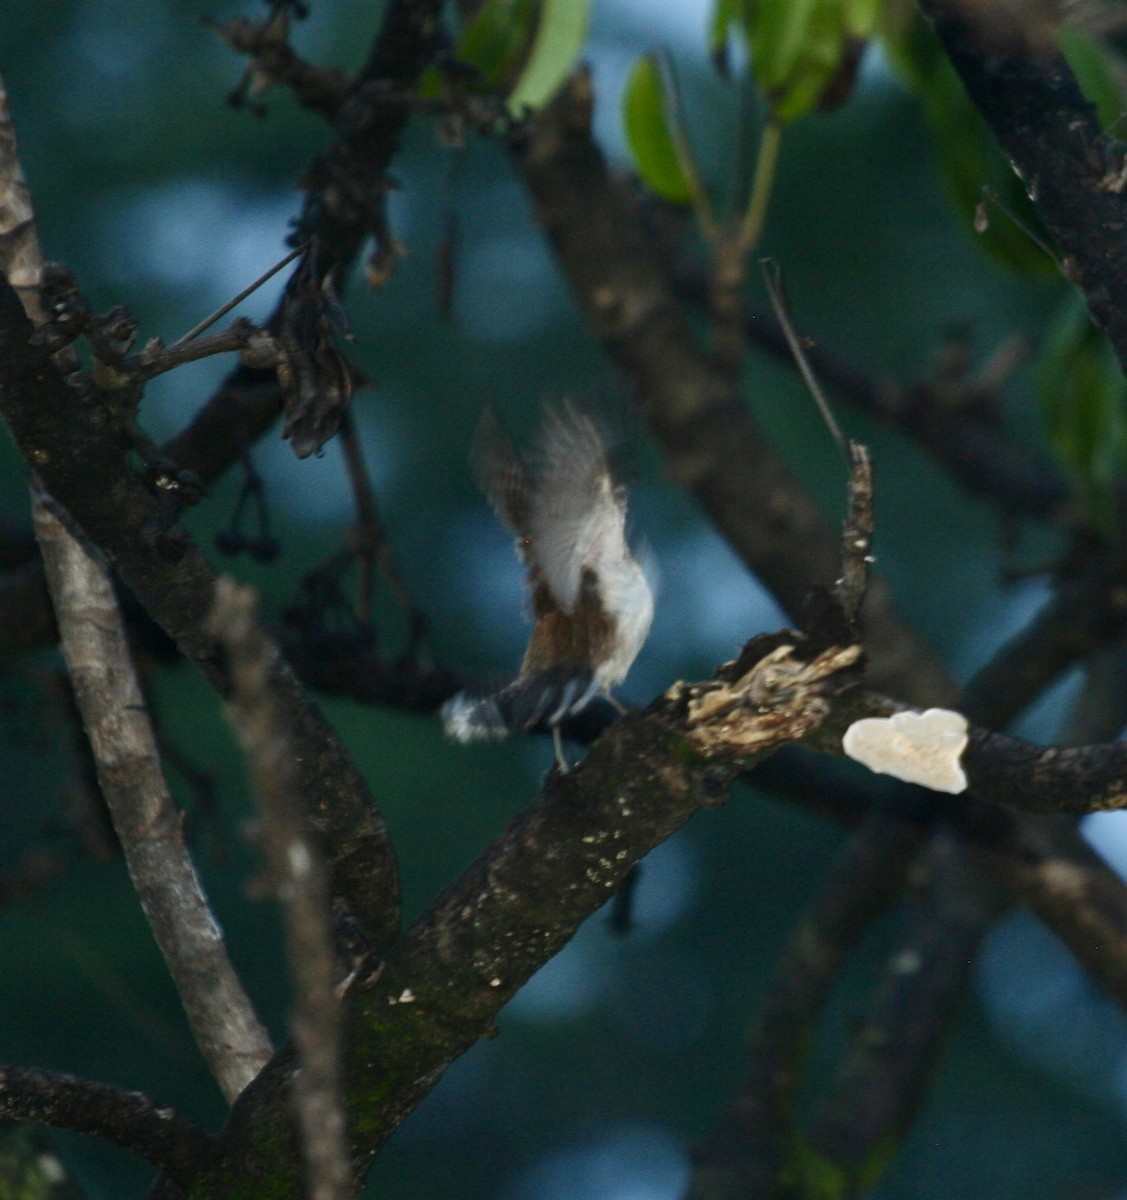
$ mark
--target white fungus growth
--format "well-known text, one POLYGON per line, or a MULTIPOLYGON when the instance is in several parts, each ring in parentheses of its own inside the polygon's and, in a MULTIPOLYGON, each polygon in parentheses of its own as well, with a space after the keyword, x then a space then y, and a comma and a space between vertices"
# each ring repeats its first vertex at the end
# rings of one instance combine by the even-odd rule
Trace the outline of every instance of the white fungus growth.
POLYGON ((965 717, 951 710, 932 708, 921 713, 904 711, 887 718, 868 718, 856 721, 847 729, 842 742, 845 753, 873 771, 943 792, 960 793, 967 789, 967 778, 960 764, 960 758, 968 743, 968 724, 965 717))

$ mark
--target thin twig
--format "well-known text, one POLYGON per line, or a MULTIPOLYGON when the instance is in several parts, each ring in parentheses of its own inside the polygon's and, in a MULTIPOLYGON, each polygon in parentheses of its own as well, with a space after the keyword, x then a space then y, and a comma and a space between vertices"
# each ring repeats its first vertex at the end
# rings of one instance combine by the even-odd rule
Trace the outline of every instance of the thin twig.
POLYGON ((872 465, 868 449, 862 443, 850 442, 849 449, 852 466, 848 489, 849 505, 843 532, 843 561, 842 574, 833 589, 846 621, 851 625, 857 620, 865 594, 872 557, 873 517, 873 488, 872 465))
POLYGON ((852 470, 853 460, 847 440, 832 410, 810 365, 802 341, 794 327, 786 299, 782 270, 777 261, 771 258, 765 258, 760 262, 772 308, 781 327, 794 360, 811 395, 847 466, 852 470))
POLYGON ((721 226, 703 182, 698 160, 688 135, 681 92, 672 60, 665 52, 655 52, 654 58, 663 92, 668 104, 669 132, 674 145, 677 160, 688 184, 692 207, 705 242, 713 243, 720 235, 721 226))
POLYGON ((190 342, 219 320, 290 263, 304 253, 307 248, 307 243, 302 243, 289 252, 278 262, 232 298, 174 342, 170 348, 179 347, 190 342))
POLYGON ((140 379, 148 380, 186 363, 228 352, 245 350, 257 341, 264 343, 267 353, 272 347, 267 334, 247 320, 239 318, 230 328, 217 332, 209 337, 191 341, 183 338, 167 348, 157 344, 126 360, 121 365, 124 370, 135 370, 140 379))
POLYGON ((781 127, 775 120, 769 120, 762 130, 749 200, 739 228, 738 245, 743 255, 749 254, 758 244, 762 235, 773 186, 781 142, 781 127))
POLYGON ((336 964, 330 890, 324 863, 309 830, 294 767, 294 749, 271 690, 271 646, 257 623, 255 593, 225 577, 219 581, 211 623, 229 653, 233 691, 227 708, 249 762, 262 818, 261 835, 269 888, 279 901, 284 918, 290 971, 295 993, 291 1022, 299 1066, 293 1079, 292 1098, 305 1172, 305 1195, 312 1200, 346 1200, 354 1194, 342 1086, 341 1018, 335 987, 336 964))
POLYGON ((411 597, 396 568, 388 543, 386 529, 380 514, 378 500, 365 460, 353 415, 346 409, 341 418, 340 437, 357 517, 351 537, 361 563, 361 583, 357 606, 357 615, 362 622, 371 621, 375 582, 375 570, 378 566, 390 590, 404 611, 410 624, 410 642, 414 645, 424 633, 424 619, 411 597))
POLYGON ((1060 270, 1061 266, 1060 260, 1054 251, 1038 233, 1019 217, 1001 198, 994 189, 985 184, 982 188, 983 204, 987 201, 993 204, 1060 270))

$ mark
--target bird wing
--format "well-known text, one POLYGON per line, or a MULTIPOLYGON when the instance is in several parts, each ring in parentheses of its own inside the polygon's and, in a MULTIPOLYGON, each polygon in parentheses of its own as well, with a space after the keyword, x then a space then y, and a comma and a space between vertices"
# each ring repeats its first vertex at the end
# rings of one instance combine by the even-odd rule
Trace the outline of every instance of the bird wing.
MULTIPOLYGON (((528 468, 500 423, 492 408, 487 408, 479 421, 471 451, 471 464, 478 483, 500 520, 522 539, 527 539, 529 530, 529 507, 532 484, 528 468)), ((526 548, 517 543, 522 557, 527 559, 526 548)))
POLYGON ((624 503, 613 487, 602 437, 591 418, 571 405, 546 410, 538 464, 528 510, 528 534, 531 540, 531 553, 557 603, 567 613, 575 611, 584 566, 593 567, 598 577, 601 564, 619 561, 627 552, 624 533, 624 503))

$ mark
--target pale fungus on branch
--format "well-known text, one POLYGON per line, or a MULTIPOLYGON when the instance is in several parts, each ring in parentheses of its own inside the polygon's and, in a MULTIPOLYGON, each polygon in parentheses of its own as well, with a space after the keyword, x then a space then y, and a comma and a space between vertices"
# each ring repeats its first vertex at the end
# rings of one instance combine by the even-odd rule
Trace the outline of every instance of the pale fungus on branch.
POLYGON ((843 735, 842 744, 845 754, 879 774, 887 774, 906 782, 922 785, 933 790, 955 794, 966 791, 968 784, 960 759, 968 743, 968 722, 964 716, 951 710, 931 707, 923 712, 903 711, 886 718, 865 718, 852 723, 843 735))

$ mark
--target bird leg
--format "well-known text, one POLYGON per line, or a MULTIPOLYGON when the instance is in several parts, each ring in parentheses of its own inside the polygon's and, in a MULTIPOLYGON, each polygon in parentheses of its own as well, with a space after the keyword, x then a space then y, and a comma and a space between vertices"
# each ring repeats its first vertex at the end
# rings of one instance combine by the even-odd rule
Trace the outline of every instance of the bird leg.
POLYGON ((561 732, 558 724, 554 722, 551 726, 556 763, 561 774, 568 774, 570 771, 570 766, 564 752, 561 732))

